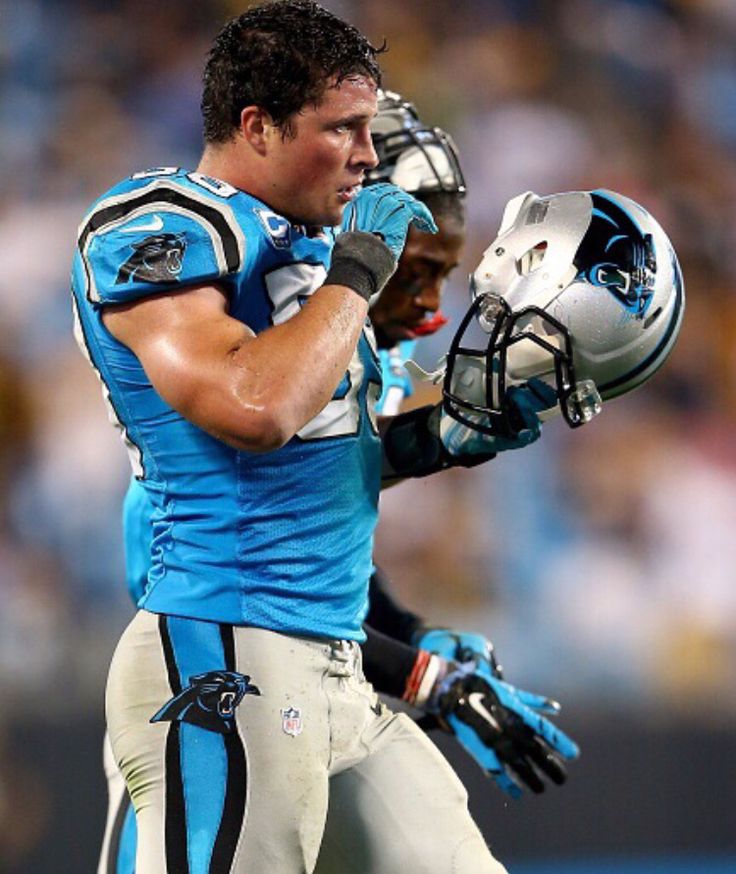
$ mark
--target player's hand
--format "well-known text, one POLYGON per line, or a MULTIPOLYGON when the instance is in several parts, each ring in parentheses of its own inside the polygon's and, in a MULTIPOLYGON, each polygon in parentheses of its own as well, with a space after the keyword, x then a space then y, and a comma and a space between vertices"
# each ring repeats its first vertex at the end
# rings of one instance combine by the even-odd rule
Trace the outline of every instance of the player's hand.
POLYGON ((545 778, 558 785, 566 781, 565 762, 579 756, 579 747, 543 714, 554 715, 559 712, 559 704, 543 696, 521 690, 491 675, 489 670, 470 662, 459 666, 442 680, 430 706, 466 750, 506 793, 515 798, 522 794, 522 784, 536 794, 545 790, 545 778))
POLYGON ((380 183, 363 188, 354 200, 348 204, 344 211, 341 231, 362 231, 378 235, 389 247, 397 260, 401 257, 409 227, 412 224, 422 231, 436 234, 438 229, 430 211, 425 205, 399 187, 389 183, 380 183))
MULTIPOLYGON (((508 390, 507 399, 515 429, 514 433, 490 434, 457 421, 442 408, 440 416, 440 437, 446 450, 454 457, 495 454, 504 451, 522 448, 536 441, 541 435, 542 426, 538 415, 541 411, 549 408, 555 400, 556 395, 553 389, 540 380, 534 379, 521 386, 514 386, 508 390)), ((469 413, 465 416, 472 421, 477 419, 479 425, 484 423, 482 415, 469 413)))
POLYGON ((474 661, 478 670, 486 669, 491 677, 502 678, 502 669, 497 661, 493 643, 483 635, 473 632, 465 632, 442 628, 421 627, 413 636, 413 644, 420 649, 426 650, 445 659, 459 663, 474 661))

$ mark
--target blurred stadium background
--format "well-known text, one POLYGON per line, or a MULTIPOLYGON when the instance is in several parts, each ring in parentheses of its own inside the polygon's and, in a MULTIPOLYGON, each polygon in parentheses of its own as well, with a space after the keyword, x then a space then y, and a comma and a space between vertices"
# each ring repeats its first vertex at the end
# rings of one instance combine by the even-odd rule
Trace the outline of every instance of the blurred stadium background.
MULTIPOLYGON (((668 365, 646 388, 605 408, 598 420, 575 434, 554 421, 534 448, 472 471, 454 472, 394 489, 383 502, 377 554, 407 600, 431 620, 481 630, 495 641, 509 679, 562 699, 564 724, 580 741, 584 752, 566 788, 511 804, 464 759, 452 753, 470 789, 472 805, 498 855, 519 874, 736 871, 736 291, 736 160, 736 2, 724 0, 325 0, 379 43, 387 38, 386 85, 415 100, 424 119, 450 130, 459 144, 469 185, 469 237, 464 263, 451 284, 445 308, 456 324, 467 300, 464 278, 494 235, 506 199, 526 189, 542 193, 603 185, 646 204, 671 234, 684 268, 689 303, 681 339, 668 365)), ((243 10, 244 2, 150 0, 0 0, 0 241, 0 872, 93 872, 106 807, 100 759, 104 676, 113 647, 131 612, 123 587, 119 508, 129 472, 126 455, 105 418, 99 387, 73 344, 67 278, 76 228, 89 202, 118 178, 150 165, 195 165, 200 151, 199 74, 209 41, 225 19, 243 10)), ((450 340, 450 327, 426 344, 421 362, 431 365, 450 340)))

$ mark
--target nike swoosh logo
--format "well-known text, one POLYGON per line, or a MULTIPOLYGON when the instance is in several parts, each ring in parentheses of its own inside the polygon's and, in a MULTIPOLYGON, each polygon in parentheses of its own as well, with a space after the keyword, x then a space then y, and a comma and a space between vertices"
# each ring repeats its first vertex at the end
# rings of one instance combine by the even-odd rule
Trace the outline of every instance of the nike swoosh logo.
POLYGON ((479 692, 473 692, 468 697, 468 702, 472 709, 488 722, 495 729, 500 732, 502 731, 501 726, 495 718, 486 708, 483 703, 484 694, 479 692))
POLYGON ((158 214, 154 214, 149 222, 128 227, 119 228, 122 233, 132 233, 152 231, 160 231, 164 225, 162 218, 158 214))

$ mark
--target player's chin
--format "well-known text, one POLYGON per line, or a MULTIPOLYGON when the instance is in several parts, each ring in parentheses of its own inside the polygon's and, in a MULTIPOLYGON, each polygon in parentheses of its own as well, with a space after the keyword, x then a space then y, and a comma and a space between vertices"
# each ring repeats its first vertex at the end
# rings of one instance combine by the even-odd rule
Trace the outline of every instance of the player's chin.
POLYGON ((303 216, 300 223, 317 227, 338 227, 342 221, 342 208, 323 208, 319 210, 313 210, 308 218, 303 216))
POLYGON ((336 226, 341 224, 345 208, 347 204, 336 197, 336 198, 326 205, 324 212, 324 220, 320 223, 325 226, 336 226))

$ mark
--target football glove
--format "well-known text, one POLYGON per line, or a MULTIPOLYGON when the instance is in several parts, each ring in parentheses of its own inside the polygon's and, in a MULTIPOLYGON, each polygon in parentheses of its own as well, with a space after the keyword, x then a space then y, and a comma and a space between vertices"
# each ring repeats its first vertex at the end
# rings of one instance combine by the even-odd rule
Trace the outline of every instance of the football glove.
POLYGON ((421 231, 437 234, 438 228, 427 206, 400 188, 390 183, 379 183, 362 189, 355 198, 344 209, 341 231, 362 231, 377 235, 386 243, 398 261, 402 253, 409 227, 412 223, 421 231))
POLYGON ((469 662, 457 667, 438 683, 438 687, 427 703, 427 710, 436 713, 441 723, 456 736, 459 742, 484 770, 492 776, 501 789, 514 798, 522 796, 522 784, 536 794, 545 790, 544 777, 559 786, 566 781, 565 762, 579 756, 579 746, 542 714, 554 715, 559 712, 559 705, 546 697, 521 690, 494 676, 485 667, 469 662))
MULTIPOLYGON (((532 379, 526 384, 510 388, 507 395, 508 401, 513 413, 513 418, 518 426, 516 433, 505 435, 491 435, 459 422, 442 408, 440 416, 440 438, 445 448, 451 456, 484 455, 522 448, 534 442, 540 437, 542 428, 538 413, 550 407, 557 397, 553 389, 540 380, 532 379)), ((478 423, 482 423, 482 416, 477 414, 478 423)), ((475 414, 468 414, 467 418, 472 420, 475 414)))
POLYGON ((490 676, 501 678, 502 674, 501 668, 497 662, 493 645, 486 637, 479 633, 455 631, 450 629, 421 627, 414 633, 412 643, 418 648, 458 663, 475 662, 478 669, 482 667, 486 668, 490 676))

